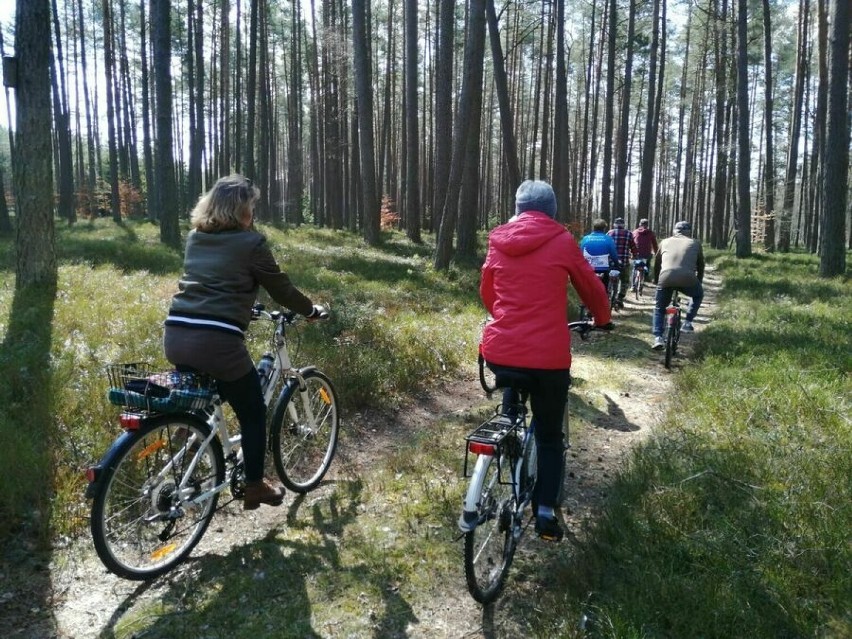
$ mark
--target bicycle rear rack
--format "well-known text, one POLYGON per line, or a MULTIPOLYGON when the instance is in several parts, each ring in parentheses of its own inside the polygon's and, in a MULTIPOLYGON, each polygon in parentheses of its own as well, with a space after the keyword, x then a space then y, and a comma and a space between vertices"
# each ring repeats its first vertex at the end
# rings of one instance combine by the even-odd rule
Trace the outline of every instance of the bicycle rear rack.
MULTIPOLYGON (((520 444, 517 434, 522 418, 518 417, 514 420, 508 415, 497 413, 465 437, 465 458, 463 476, 468 479, 471 475, 469 460, 471 455, 490 454, 499 458, 504 454, 510 454, 518 455, 520 444)), ((500 483, 504 483, 501 477, 500 483)))

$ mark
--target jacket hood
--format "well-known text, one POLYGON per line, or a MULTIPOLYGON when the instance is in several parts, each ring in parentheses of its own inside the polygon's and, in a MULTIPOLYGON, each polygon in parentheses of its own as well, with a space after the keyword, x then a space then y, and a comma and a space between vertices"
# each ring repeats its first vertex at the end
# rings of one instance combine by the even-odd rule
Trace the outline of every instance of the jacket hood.
POLYGON ((641 227, 641 226, 636 228, 634 232, 640 234, 645 234, 650 232, 650 229, 646 227, 641 227))
POLYGON ((562 225, 549 217, 546 213, 535 211, 527 211, 513 218, 508 222, 494 229, 490 236, 491 245, 496 249, 510 256, 521 256, 532 252, 560 234, 566 232, 562 225))

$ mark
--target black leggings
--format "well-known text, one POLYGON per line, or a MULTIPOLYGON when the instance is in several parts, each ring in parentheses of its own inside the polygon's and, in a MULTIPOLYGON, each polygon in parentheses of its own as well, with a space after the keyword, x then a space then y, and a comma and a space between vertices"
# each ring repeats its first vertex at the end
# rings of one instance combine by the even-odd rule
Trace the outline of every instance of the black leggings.
POLYGON ((266 408, 257 372, 253 367, 249 373, 234 381, 216 380, 221 397, 230 404, 240 423, 242 437, 241 442, 244 459, 246 481, 258 481, 263 479, 266 442, 266 408))
MULTIPOLYGON (((537 446, 538 465, 538 475, 534 498, 538 505, 557 507, 564 471, 565 436, 563 432, 563 422, 568 390, 570 386, 570 373, 568 369, 548 370, 505 367, 489 364, 489 368, 496 373, 500 371, 520 371, 530 376, 534 382, 534 387, 530 389, 530 406, 535 424, 534 432, 537 446)), ((513 389, 507 389, 504 393, 504 406, 516 401, 513 389)))

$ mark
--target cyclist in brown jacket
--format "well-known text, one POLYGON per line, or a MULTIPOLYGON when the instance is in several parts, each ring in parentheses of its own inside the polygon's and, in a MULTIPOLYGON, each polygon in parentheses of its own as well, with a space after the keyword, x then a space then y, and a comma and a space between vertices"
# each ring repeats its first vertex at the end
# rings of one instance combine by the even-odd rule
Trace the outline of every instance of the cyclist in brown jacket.
POLYGON ((692 321, 696 316, 703 298, 703 280, 705 264, 702 246, 699 241, 691 237, 691 225, 685 221, 679 221, 674 228, 674 234, 661 242, 653 265, 652 280, 657 286, 652 327, 654 338, 653 349, 659 350, 665 347, 663 337, 665 309, 670 303, 675 289, 692 298, 681 331, 694 331, 692 321))

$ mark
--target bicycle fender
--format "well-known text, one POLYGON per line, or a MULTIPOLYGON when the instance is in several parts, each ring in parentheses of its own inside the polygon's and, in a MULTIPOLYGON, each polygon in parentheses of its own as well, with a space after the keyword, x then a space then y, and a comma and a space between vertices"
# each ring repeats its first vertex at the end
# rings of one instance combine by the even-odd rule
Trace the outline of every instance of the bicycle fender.
POLYGON ((463 532, 468 532, 476 527, 478 516, 478 507, 488 464, 493 457, 489 455, 479 455, 477 459, 463 504, 463 511, 458 521, 459 529, 463 532))
MULTIPOLYGON (((285 382, 279 395, 271 406, 276 407, 282 403, 286 404, 290 399, 295 391, 298 387, 298 380, 295 378, 290 378, 285 382)), ((302 376, 306 375, 310 372, 317 370, 315 366, 311 365, 303 368, 296 369, 297 373, 302 376)))
POLYGON ((115 465, 115 459, 120 451, 128 440, 135 436, 135 431, 125 431, 115 439, 108 450, 96 464, 87 469, 87 477, 91 474, 93 478, 89 483, 85 491, 85 498, 90 499, 94 498, 99 488, 104 469, 110 468, 115 465))
MULTIPOLYGON (((299 383, 297 378, 289 378, 283 385, 280 394, 270 406, 273 412, 274 419, 279 419, 279 413, 289 402, 294 393, 299 389, 299 383)), ((316 370, 316 366, 309 366, 297 369, 297 373, 302 376, 306 375, 310 371, 316 370)))

